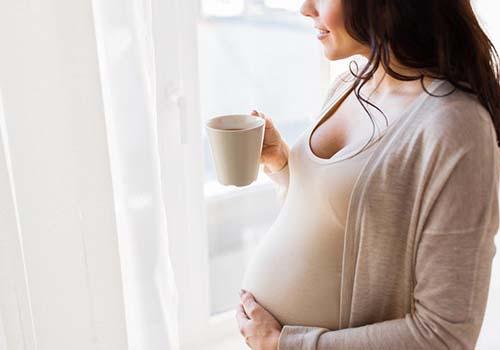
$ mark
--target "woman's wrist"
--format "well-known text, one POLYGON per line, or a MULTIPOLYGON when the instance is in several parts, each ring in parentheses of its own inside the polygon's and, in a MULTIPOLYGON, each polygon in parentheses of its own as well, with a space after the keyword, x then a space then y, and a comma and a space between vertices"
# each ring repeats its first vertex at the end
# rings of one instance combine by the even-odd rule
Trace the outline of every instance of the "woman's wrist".
POLYGON ((279 350, 279 341, 281 333, 281 330, 277 330, 279 331, 275 331, 272 337, 272 342, 271 349, 275 350, 279 350))
POLYGON ((283 148, 282 149, 279 156, 276 161, 266 164, 266 168, 271 172, 273 173, 278 172, 282 170, 288 165, 289 151, 289 147, 284 141, 281 148, 283 148))
POLYGON ((282 162, 274 165, 268 166, 268 168, 270 171, 270 172, 274 173, 282 171, 286 166, 288 163, 288 159, 286 159, 282 162))

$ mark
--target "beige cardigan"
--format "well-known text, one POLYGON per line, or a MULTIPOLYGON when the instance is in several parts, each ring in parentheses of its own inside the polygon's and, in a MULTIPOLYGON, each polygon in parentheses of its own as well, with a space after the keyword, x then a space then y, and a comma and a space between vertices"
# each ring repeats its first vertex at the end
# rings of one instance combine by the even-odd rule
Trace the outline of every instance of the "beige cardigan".
MULTIPOLYGON (((280 336, 278 350, 349 350, 474 349, 480 330, 487 301, 492 262, 495 252, 494 237, 499 227, 499 196, 500 152, 496 144, 495 132, 490 116, 474 97, 459 90, 446 97, 433 97, 426 94, 386 132, 357 178, 350 198, 344 243, 340 320, 340 331, 304 325, 284 325, 280 336)), ((263 169, 277 184, 282 196, 286 196, 290 173, 288 165, 275 174, 263 169)), ((323 108, 346 88, 347 82, 337 79, 329 90, 323 108)), ((436 81, 434 94, 443 95, 452 88, 447 81, 436 81)))

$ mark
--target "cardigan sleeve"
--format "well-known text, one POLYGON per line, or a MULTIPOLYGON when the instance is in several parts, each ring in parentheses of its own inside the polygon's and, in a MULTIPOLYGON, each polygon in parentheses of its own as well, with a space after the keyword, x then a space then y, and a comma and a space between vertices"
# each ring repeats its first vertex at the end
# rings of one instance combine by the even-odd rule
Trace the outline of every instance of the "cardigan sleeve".
POLYGON ((467 141, 469 130, 451 128, 445 132, 457 132, 457 144, 435 147, 434 160, 431 167, 427 193, 431 193, 429 208, 423 223, 414 266, 414 276, 413 311, 401 318, 340 330, 330 330, 325 328, 291 325, 283 325, 277 350, 385 350, 474 349, 481 327, 487 302, 492 263, 496 250, 494 238, 499 226, 498 148, 488 136, 482 141, 472 136, 473 142, 467 141))

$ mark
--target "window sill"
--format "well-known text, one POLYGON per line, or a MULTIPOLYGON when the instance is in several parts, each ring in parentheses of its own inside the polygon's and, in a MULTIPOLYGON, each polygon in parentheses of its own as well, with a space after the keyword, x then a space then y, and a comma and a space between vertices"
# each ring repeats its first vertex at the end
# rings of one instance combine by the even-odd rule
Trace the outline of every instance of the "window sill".
POLYGON ((239 331, 235 314, 236 310, 232 309, 221 313, 218 313, 210 317, 207 329, 210 330, 205 338, 206 340, 201 343, 191 343, 181 347, 186 350, 248 350, 249 348, 246 344, 244 339, 239 331))
POLYGON ((214 199, 219 199, 235 195, 239 195, 244 193, 248 193, 265 189, 272 187, 273 184, 269 177, 262 172, 264 171, 259 171, 259 174, 257 178, 254 182, 247 186, 242 187, 232 186, 226 186, 222 185, 216 180, 209 181, 204 184, 204 195, 207 200, 214 199))
MULTIPOLYGON (((220 341, 215 344, 203 347, 202 346, 203 350, 247 350, 250 348, 246 344, 242 335, 238 333, 237 335, 232 335, 227 337, 220 341)), ((201 348, 195 350, 202 350, 201 348)))

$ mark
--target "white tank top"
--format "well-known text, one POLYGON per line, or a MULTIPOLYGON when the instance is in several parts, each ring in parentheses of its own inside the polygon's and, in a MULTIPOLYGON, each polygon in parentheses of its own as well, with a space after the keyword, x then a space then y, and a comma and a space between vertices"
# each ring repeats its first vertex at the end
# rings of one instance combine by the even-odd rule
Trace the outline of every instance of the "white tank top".
POLYGON ((243 279, 242 288, 253 293, 257 301, 273 314, 281 324, 324 327, 334 330, 339 327, 339 309, 344 233, 350 194, 361 169, 382 136, 375 136, 369 145, 360 153, 356 154, 367 143, 368 139, 358 144, 341 149, 333 157, 326 159, 316 156, 311 149, 309 142, 312 131, 321 120, 321 118, 304 132, 290 150, 288 164, 290 177, 286 198, 277 218, 268 231, 260 241, 248 265, 243 279))

